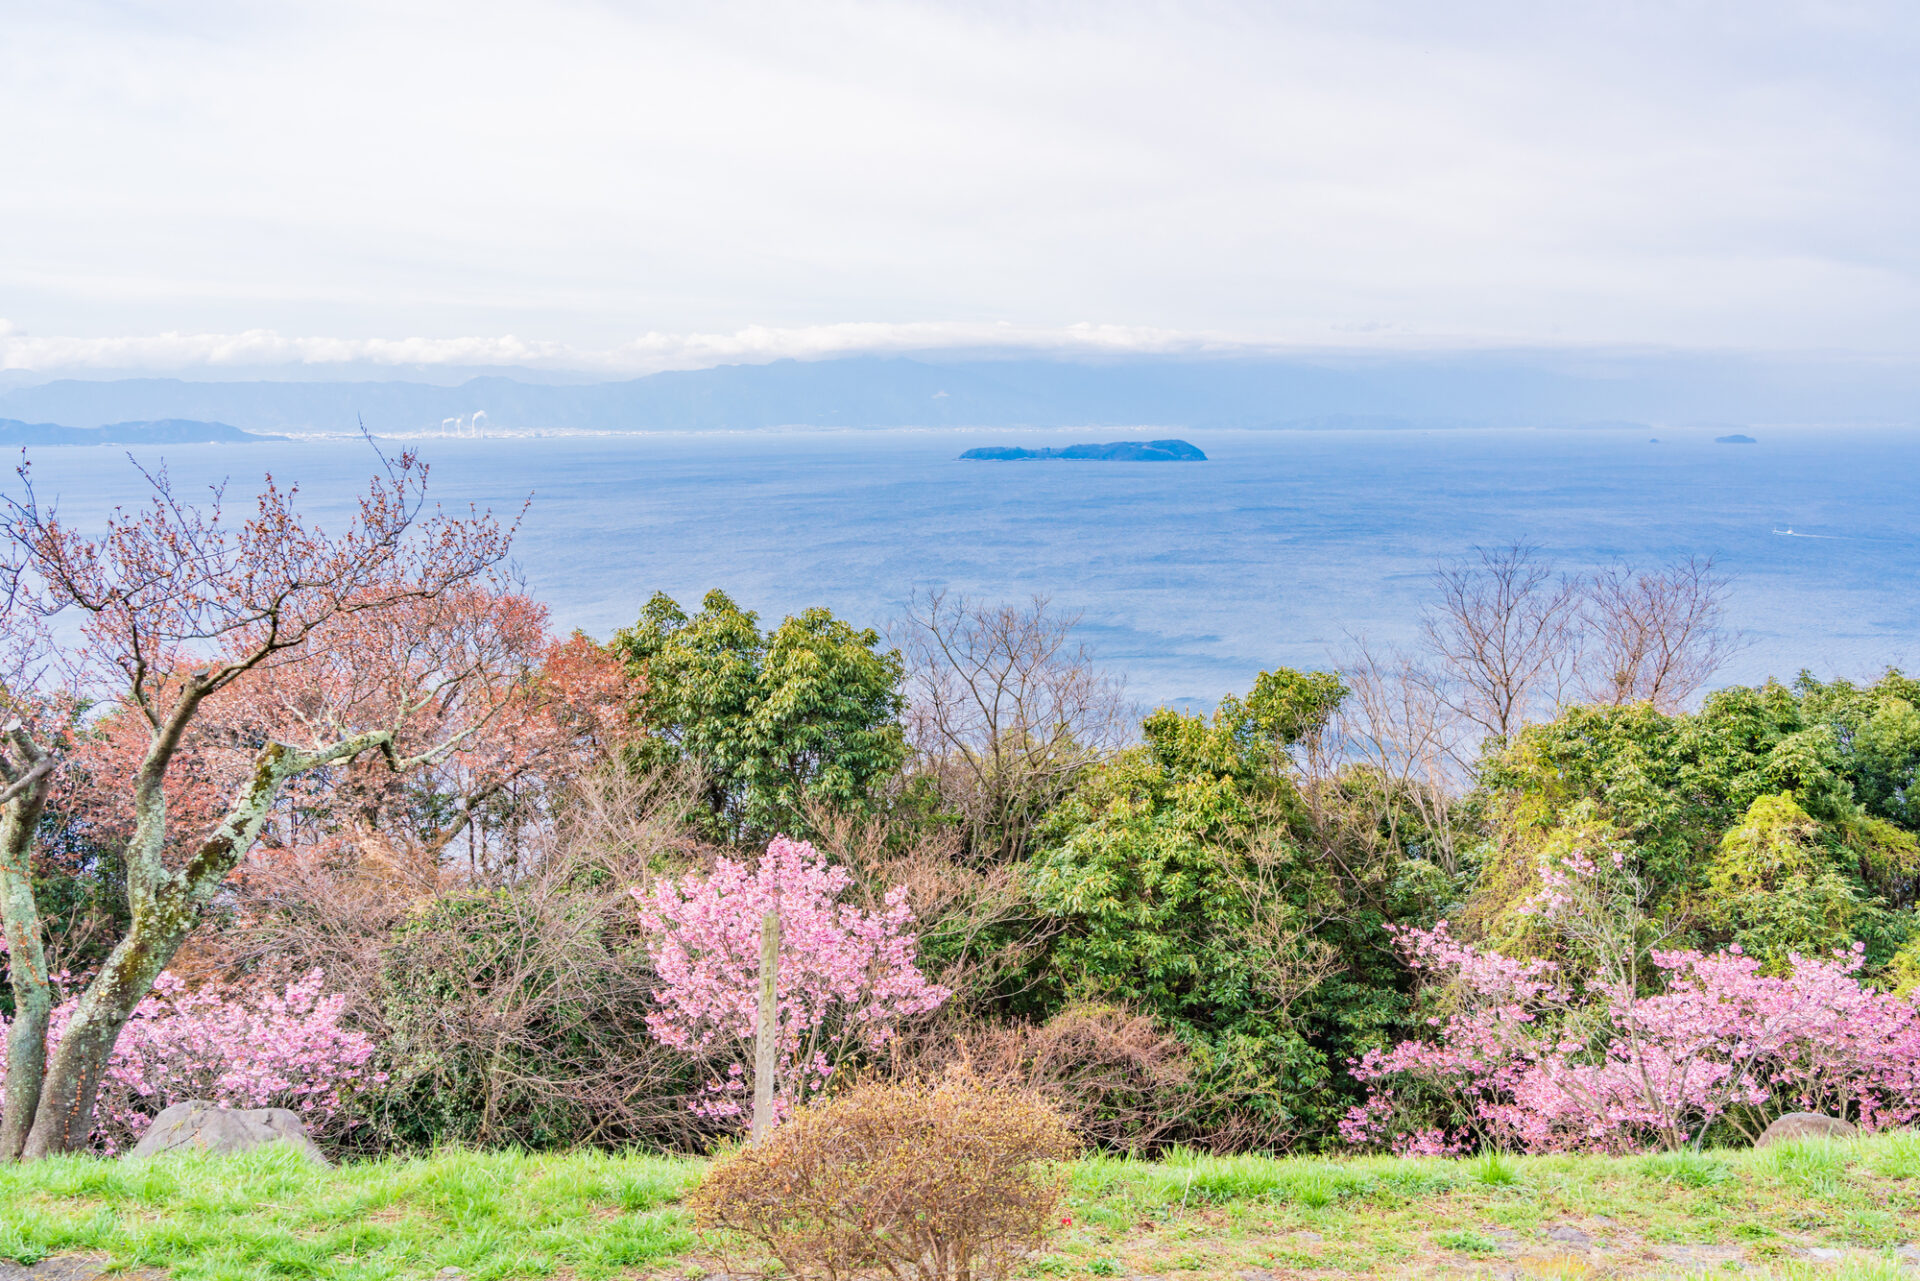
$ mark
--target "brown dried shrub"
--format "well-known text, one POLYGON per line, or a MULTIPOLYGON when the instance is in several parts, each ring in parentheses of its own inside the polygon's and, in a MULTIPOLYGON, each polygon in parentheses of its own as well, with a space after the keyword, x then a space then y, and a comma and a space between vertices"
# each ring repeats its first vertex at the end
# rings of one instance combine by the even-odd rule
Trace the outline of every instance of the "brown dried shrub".
POLYGON ((956 1048, 983 1077, 1014 1083, 1052 1102, 1085 1145, 1106 1151, 1151 1152, 1170 1142, 1190 1137, 1192 1062, 1187 1047, 1144 1015, 1111 1005, 1079 1004, 1064 1009, 1043 1023, 988 1026, 957 1038, 956 1048))
POLYGON ((735 1232, 764 1247, 795 1277, 837 1281, 884 1276, 900 1281, 972 1281, 1002 1278, 1049 1230, 1066 1186, 1065 1163, 1079 1148, 1059 1111, 1033 1094, 952 1070, 934 1081, 866 1082, 798 1111, 761 1143, 738 1150, 713 1166, 689 1201, 702 1228, 735 1232))

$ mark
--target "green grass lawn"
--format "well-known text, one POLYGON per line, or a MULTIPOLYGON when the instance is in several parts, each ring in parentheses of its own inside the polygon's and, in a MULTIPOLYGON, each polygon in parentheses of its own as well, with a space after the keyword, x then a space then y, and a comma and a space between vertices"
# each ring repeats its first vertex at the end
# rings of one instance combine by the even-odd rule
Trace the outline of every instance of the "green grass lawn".
MULTIPOLYGON (((1183 1157, 1157 1162, 1091 1158, 1076 1165, 1063 1227, 1025 1270, 1028 1277, 1155 1277, 1255 1281, 1292 1276, 1460 1276, 1567 1278, 1641 1276, 1920 1278, 1920 1252, 1898 1249, 1920 1239, 1920 1134, 1909 1132, 1844 1143, 1815 1142, 1766 1150, 1633 1158, 1293 1159, 1183 1157)), ((702 1170, 698 1159, 631 1156, 452 1152, 318 1169, 270 1148, 230 1160, 178 1156, 135 1164, 76 1158, 0 1169, 0 1256, 27 1263, 53 1255, 97 1255, 127 1269, 162 1269, 185 1281, 424 1279, 457 1267, 468 1281, 521 1277, 697 1277, 717 1271, 761 1271, 761 1260, 700 1236, 677 1201, 702 1170)))

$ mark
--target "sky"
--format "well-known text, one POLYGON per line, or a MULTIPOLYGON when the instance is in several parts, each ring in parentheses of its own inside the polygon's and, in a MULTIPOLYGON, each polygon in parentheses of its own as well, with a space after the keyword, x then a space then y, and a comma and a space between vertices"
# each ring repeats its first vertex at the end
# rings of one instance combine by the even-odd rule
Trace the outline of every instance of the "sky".
POLYGON ((1920 4, 1704 0, 1460 3, 751 3, 123 3, 0 1, 0 370, 17 374, 216 373, 330 364, 513 366, 623 375, 743 360, 956 348, 1069 354, 1588 345, 1909 355, 1920 337, 1920 4))

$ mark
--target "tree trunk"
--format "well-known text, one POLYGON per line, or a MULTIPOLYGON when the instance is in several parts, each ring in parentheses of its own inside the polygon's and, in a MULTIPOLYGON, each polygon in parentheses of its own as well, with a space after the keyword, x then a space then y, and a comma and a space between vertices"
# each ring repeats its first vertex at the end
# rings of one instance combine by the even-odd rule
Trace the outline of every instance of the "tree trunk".
POLYGON ((52 779, 48 770, 27 783, 27 789, 5 805, 0 825, 0 914, 3 918, 10 984, 14 1000, 14 1018, 7 1037, 7 1067, 3 1114, 0 1118, 0 1163, 16 1162, 23 1152, 42 1091, 45 1066, 45 1041, 52 1001, 39 916, 31 881, 31 859, 35 837, 52 779))
POLYGON ((286 781, 295 775, 375 747, 391 747, 391 732, 377 731, 352 737, 312 754, 272 742, 261 750, 230 811, 179 872, 167 872, 162 859, 164 840, 164 796, 138 796, 139 817, 128 854, 130 919, 129 929, 82 996, 50 1062, 24 1156, 30 1160, 84 1148, 91 1134, 98 1089, 121 1029, 198 922, 200 909, 256 840, 286 781))
POLYGON ((781 927, 778 910, 769 909, 763 913, 756 1031, 753 1106, 750 1134, 751 1142, 758 1143, 767 1138, 773 1130, 778 1046, 778 977, 781 927))
POLYGON ((182 925, 167 930, 135 925, 114 949, 96 977, 83 994, 47 1068, 37 1111, 22 1155, 29 1160, 84 1149, 91 1133, 98 1088, 121 1029, 190 931, 193 914, 189 910, 182 925))

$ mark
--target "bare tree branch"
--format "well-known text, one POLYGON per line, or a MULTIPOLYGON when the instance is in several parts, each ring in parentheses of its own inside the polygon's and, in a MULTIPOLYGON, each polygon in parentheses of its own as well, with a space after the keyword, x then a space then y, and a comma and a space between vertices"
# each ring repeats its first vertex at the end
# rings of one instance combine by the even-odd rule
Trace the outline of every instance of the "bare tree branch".
POLYGON ((1022 605, 992 605, 936 591, 914 599, 898 632, 908 663, 909 733, 923 768, 940 780, 943 794, 960 808, 969 826, 969 845, 977 854, 1012 859, 1025 849, 1033 822, 1067 791, 1086 765, 1123 740, 1127 711, 1120 683, 1100 671, 1085 648, 1072 640, 1078 617, 1054 613, 1043 596, 1022 605))

